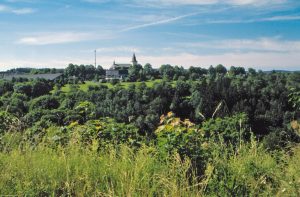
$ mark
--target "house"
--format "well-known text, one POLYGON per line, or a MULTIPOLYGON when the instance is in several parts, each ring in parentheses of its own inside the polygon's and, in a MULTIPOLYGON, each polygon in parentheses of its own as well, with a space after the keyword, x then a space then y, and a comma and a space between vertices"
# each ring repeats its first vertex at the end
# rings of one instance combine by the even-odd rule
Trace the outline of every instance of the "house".
POLYGON ((132 59, 131 64, 125 64, 124 63, 118 64, 114 60, 112 67, 111 65, 110 69, 106 70, 106 79, 108 80, 115 79, 119 79, 121 80, 127 77, 129 73, 128 72, 129 68, 132 66, 138 65, 138 63, 135 55, 134 53, 132 59))

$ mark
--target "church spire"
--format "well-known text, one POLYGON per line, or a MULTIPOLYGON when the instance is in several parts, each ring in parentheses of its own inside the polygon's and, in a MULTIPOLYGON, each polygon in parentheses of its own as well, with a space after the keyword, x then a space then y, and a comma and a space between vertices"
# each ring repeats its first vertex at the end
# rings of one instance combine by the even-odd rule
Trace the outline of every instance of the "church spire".
POLYGON ((132 62, 133 65, 137 65, 138 62, 137 61, 135 53, 133 53, 132 62))

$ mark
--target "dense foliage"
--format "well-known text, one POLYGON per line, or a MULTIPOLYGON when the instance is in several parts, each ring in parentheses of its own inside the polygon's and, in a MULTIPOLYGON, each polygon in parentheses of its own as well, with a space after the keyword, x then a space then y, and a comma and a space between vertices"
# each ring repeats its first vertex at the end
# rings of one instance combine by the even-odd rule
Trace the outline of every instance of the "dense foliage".
MULTIPOLYGON (((269 73, 257 72, 253 69, 246 73, 244 69, 232 67, 228 72, 220 65, 206 69, 192 67, 188 70, 164 64, 159 70, 157 76, 149 64, 142 70, 146 69, 149 76, 165 78, 161 83, 157 83, 151 88, 142 83, 137 85, 133 83, 127 88, 123 88, 116 84, 112 89, 100 84, 96 87, 90 87, 88 92, 80 91, 75 85, 71 85, 70 91, 66 93, 60 91, 61 81, 56 83, 43 80, 37 80, 25 82, 0 81, 0 107, 22 119, 30 126, 34 123, 42 120, 51 122, 58 125, 64 125, 76 120, 82 123, 91 119, 103 117, 110 117, 120 122, 133 123, 143 132, 152 135, 159 122, 160 115, 165 114, 169 111, 173 111, 175 115, 183 119, 187 118, 198 124, 210 118, 230 116, 239 113, 245 113, 249 120, 249 124, 253 132, 259 135, 266 135, 278 129, 286 130, 286 124, 299 116, 299 84, 300 73, 269 73), (88 102, 84 114, 80 106, 83 102, 88 102), (167 81, 173 79, 175 75, 178 81, 167 81), (53 88, 56 89, 50 93, 53 88)), ((98 73, 90 67, 70 65, 65 71, 71 76, 80 73, 84 76, 83 80, 92 79, 91 75, 98 73), (85 70, 84 74, 80 70, 85 70)), ((98 72, 102 72, 100 67, 98 72)))
MULTIPOLYGON (((28 130, 24 133, 16 132, 7 132, 1 135, 0 142, 0 167, 1 171, 0 180, 0 192, 5 195, 60 196, 102 195, 115 196, 207 196, 255 196, 259 195, 274 196, 298 196, 300 192, 299 180, 300 176, 299 166, 300 156, 299 145, 291 144, 287 155, 284 150, 269 152, 262 143, 258 143, 253 136, 248 140, 244 137, 240 137, 238 144, 232 144, 223 137, 222 129, 232 129, 232 136, 238 135, 242 132, 248 132, 244 126, 239 123, 226 122, 226 119, 220 119, 213 123, 209 119, 202 128, 187 120, 182 121, 171 112, 161 118, 161 125, 157 128, 154 139, 147 141, 139 134, 134 126, 116 122, 110 119, 104 119, 89 121, 81 126, 76 122, 64 127, 52 126, 41 131, 34 130, 28 130), (208 132, 207 128, 214 128, 214 132, 208 132)), ((232 118, 243 120, 243 114, 232 118)))
POLYGON ((273 195, 298 196, 300 191, 299 186, 300 172, 296 166, 299 165, 300 119, 299 102, 300 72, 257 72, 253 69, 246 70, 241 67, 232 67, 228 70, 221 65, 207 69, 193 67, 186 69, 176 66, 164 65, 154 70, 150 64, 144 66, 138 65, 130 68, 127 81, 132 81, 125 88, 117 82, 107 87, 104 83, 88 87, 88 91, 82 91, 76 83, 83 83, 87 80, 100 80, 104 70, 100 67, 71 65, 65 69, 63 79, 55 81, 15 79, 11 81, 0 80, 0 170, 5 173, 0 175, 0 194, 11 195, 87 195, 138 196, 142 195, 151 196, 197 196, 206 195, 211 196, 236 195, 240 196, 273 195), (135 83, 135 81, 162 79, 149 87, 144 83, 135 83), (69 82, 70 90, 65 92, 60 89, 69 82))

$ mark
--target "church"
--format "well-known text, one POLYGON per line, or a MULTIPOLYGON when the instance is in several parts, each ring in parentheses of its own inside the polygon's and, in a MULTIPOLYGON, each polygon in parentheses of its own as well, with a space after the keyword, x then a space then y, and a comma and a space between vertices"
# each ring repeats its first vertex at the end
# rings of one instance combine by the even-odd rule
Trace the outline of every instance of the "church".
POLYGON ((130 66, 134 66, 139 64, 138 63, 135 55, 134 53, 132 59, 131 64, 118 63, 117 65, 114 60, 112 67, 111 65, 110 69, 106 70, 106 79, 108 80, 115 79, 119 79, 121 80, 127 77, 128 75, 128 71, 130 66))

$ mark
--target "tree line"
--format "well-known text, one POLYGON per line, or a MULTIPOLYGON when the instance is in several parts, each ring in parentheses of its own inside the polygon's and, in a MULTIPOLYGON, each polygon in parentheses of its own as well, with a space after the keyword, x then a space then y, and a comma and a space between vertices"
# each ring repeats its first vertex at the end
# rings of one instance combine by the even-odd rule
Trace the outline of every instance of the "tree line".
MULTIPOLYGON (((257 72, 254 68, 249 68, 247 72, 244 67, 235 67, 233 66, 228 70, 221 64, 214 67, 210 66, 208 69, 199 67, 193 67, 193 66, 188 69, 186 69, 181 66, 172 66, 168 64, 160 66, 158 69, 153 68, 151 64, 148 63, 143 66, 139 64, 130 66, 128 70, 128 76, 124 80, 129 82, 144 81, 158 79, 178 80, 180 78, 187 80, 188 79, 195 80, 205 75, 209 75, 213 77, 226 74, 234 76, 237 75, 245 75, 248 73, 254 76, 257 72)), ((100 65, 96 67, 92 65, 83 65, 69 64, 67 68, 64 71, 64 75, 65 79, 72 79, 72 77, 77 77, 78 81, 95 80, 97 81, 101 79, 105 78, 105 69, 100 65)))

